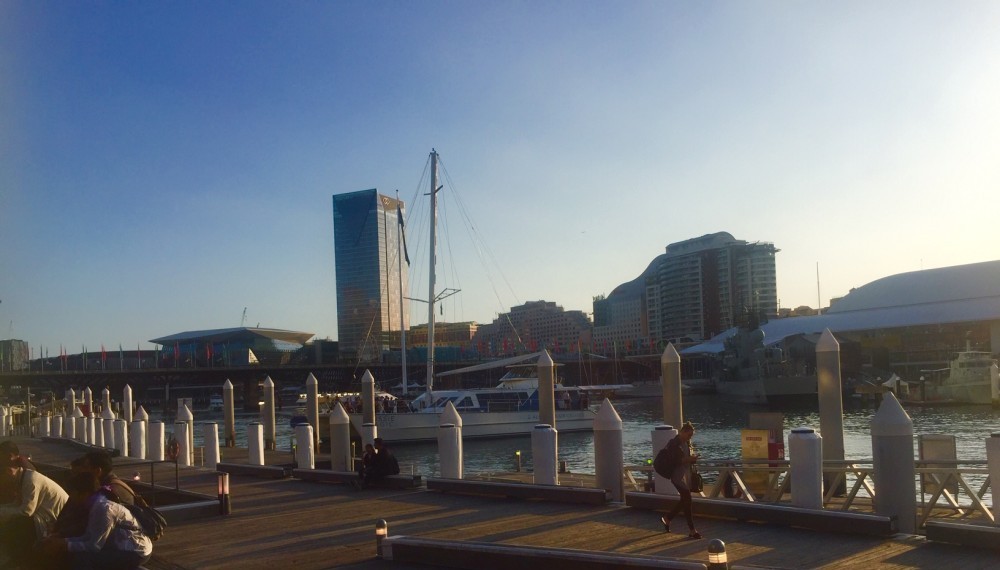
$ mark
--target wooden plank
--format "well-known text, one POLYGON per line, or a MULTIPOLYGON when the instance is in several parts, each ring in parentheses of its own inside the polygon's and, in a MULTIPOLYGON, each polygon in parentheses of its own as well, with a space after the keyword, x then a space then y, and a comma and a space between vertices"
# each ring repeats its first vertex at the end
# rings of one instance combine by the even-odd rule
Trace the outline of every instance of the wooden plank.
POLYGON ((607 502, 607 494, 604 489, 573 487, 558 485, 541 485, 522 483, 509 483, 452 479, 430 478, 426 481, 428 490, 476 495, 499 496, 511 498, 536 499, 550 501, 586 504, 603 504, 607 502))

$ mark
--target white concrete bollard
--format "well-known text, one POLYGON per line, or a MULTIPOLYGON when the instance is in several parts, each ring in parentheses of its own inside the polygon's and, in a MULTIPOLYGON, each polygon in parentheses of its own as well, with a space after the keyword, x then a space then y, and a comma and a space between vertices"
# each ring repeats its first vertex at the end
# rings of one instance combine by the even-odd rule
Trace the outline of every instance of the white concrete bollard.
POLYGON ((247 429, 248 449, 248 464, 253 465, 264 465, 264 440, 263 425, 256 422, 248 423, 247 429))
POLYGON ((539 424, 546 424, 556 430, 555 397, 554 393, 555 379, 555 364, 547 350, 543 350, 537 361, 537 366, 539 413, 539 424))
POLYGON ((307 424, 297 424, 294 429, 296 440, 296 445, 295 458, 299 469, 315 469, 315 456, 313 444, 314 440, 313 430, 312 426, 307 424))
POLYGON ((320 432, 319 425, 319 405, 318 382, 314 375, 310 373, 307 378, 306 383, 306 390, 307 398, 306 411, 308 422, 313 427, 314 449, 317 449, 319 445, 319 436, 320 432))
MULTIPOLYGON (((370 371, 366 369, 361 381, 362 413, 362 421, 363 425, 370 424, 376 424, 375 411, 375 397, 374 378, 370 371)), ((366 439, 365 444, 370 443, 366 439)))
POLYGON ((83 393, 83 397, 84 405, 87 410, 87 415, 96 416, 93 404, 93 394, 91 388, 87 386, 83 393))
POLYGON ((180 420, 176 420, 174 426, 174 437, 178 445, 177 462, 178 466, 189 467, 192 465, 191 461, 192 453, 190 447, 190 442, 189 425, 186 421, 180 420))
POLYGON ((141 421, 145 423, 144 431, 146 435, 146 439, 144 445, 146 455, 149 455, 149 416, 144 407, 140 405, 137 408, 133 417, 133 421, 141 421))
POLYGON ((116 419, 114 422, 114 426, 113 430, 114 434, 114 448, 119 451, 120 456, 124 457, 128 457, 128 424, 122 419, 116 419))
POLYGON ((51 433, 52 437, 59 438, 63 436, 64 419, 61 413, 58 413, 52 416, 51 425, 51 433))
POLYGON ((681 374, 681 358, 671 342, 666 346, 660 360, 661 368, 661 380, 663 421, 669 426, 681 426, 683 422, 683 406, 681 374))
POLYGON ((354 471, 353 462, 351 455, 350 434, 350 418, 339 401, 329 414, 331 470, 336 471, 354 471))
POLYGON ((235 430, 234 389, 233 384, 227 379, 223 387, 223 403, 224 431, 225 445, 228 447, 235 447, 235 441, 236 437, 235 430))
POLYGON ((789 439, 790 468, 789 475, 791 479, 791 501, 793 506, 797 507, 815 509, 823 509, 823 459, 822 452, 823 440, 814 428, 802 427, 792 429, 789 439))
MULTIPOLYGON (((987 461, 990 480, 998 482, 995 486, 1000 490, 1000 433, 993 433, 990 437, 985 439, 987 461)), ((1000 491, 993 491, 993 511, 995 519, 995 524, 1000 525, 1000 491)))
POLYGON ((151 420, 148 425, 148 439, 147 458, 151 461, 165 461, 165 426, 163 422, 158 420, 151 420))
POLYGON ((6 406, 0 406, 0 437, 8 437, 8 412, 6 406))
POLYGON ((558 485, 557 457, 558 453, 558 435, 556 430, 547 424, 537 424, 533 430, 531 435, 533 470, 534 484, 558 485))
POLYGON ((39 435, 42 437, 51 437, 51 417, 47 415, 44 416, 40 417, 39 430, 39 435))
POLYGON ((146 445, 146 422, 136 419, 130 423, 129 454, 130 458, 146 459, 147 452, 146 445))
POLYGON ((76 419, 71 413, 64 418, 64 424, 63 435, 65 439, 76 440, 76 419))
POLYGON ((605 489, 610 492, 612 502, 624 502, 624 487, 623 422, 609 399, 605 398, 594 420, 594 444, 596 487, 605 489))
POLYGON ((79 442, 86 443, 86 432, 85 419, 79 407, 75 407, 73 411, 74 434, 75 438, 74 439, 79 442))
POLYGON ((110 389, 106 386, 102 391, 102 404, 103 402, 102 411, 102 418, 104 417, 103 414, 105 410, 109 411, 113 414, 111 398, 110 393, 110 389))
POLYGON ((268 375, 263 386, 263 394, 264 408, 262 412, 263 433, 265 448, 269 450, 276 450, 276 430, 275 407, 274 383, 268 375))
MULTIPOLYGON (((671 440, 678 435, 678 430, 670 425, 661 425, 655 427, 651 433, 652 447, 652 457, 655 458, 659 451, 666 447, 671 440)), ((656 494, 666 495, 679 496, 677 489, 669 479, 661 476, 653 471, 653 477, 654 485, 656 494)))
POLYGON ((122 417, 127 423, 131 423, 133 420, 133 393, 130 385, 126 384, 123 389, 122 412, 122 417))
POLYGON ((898 532, 914 534, 916 530, 916 493, 912 421, 891 391, 884 395, 882 403, 871 421, 871 429, 875 491, 874 505, 876 514, 886 516, 897 516, 898 532))
POLYGON ((216 422, 207 422, 203 424, 204 455, 205 467, 209 469, 216 469, 221 458, 220 453, 218 425, 216 422))
POLYGON ((362 439, 362 449, 369 444, 374 445, 374 439, 379 436, 376 424, 372 423, 365 423, 362 427, 361 437, 362 439))
POLYGON ((67 416, 71 416, 73 409, 77 407, 76 397, 76 393, 74 389, 70 388, 65 393, 66 404, 66 408, 67 416))
POLYGON ((104 447, 109 448, 117 448, 115 444, 115 435, 114 426, 115 416, 110 407, 106 407, 101 411, 101 416, 103 425, 104 447))
MULTIPOLYGON (((843 420, 842 386, 839 343, 829 329, 825 329, 816 345, 818 395, 820 422, 820 431, 823 441, 823 459, 830 461, 843 461, 845 457, 843 420)), ((836 476, 831 473, 828 477, 823 478, 830 484, 836 476)), ((841 483, 837 493, 846 491, 845 483, 841 483)))
POLYGON ((449 401, 439 419, 440 423, 437 436, 440 469, 441 478, 460 479, 464 478, 464 463, 462 434, 463 422, 452 402, 449 401))
POLYGON ((193 466, 195 464, 194 457, 194 417, 193 413, 185 403, 178 412, 176 421, 184 421, 188 426, 186 433, 188 437, 187 441, 188 459, 187 465, 193 466))
POLYGON ((94 428, 94 445, 100 447, 105 447, 104 427, 103 422, 100 416, 95 415, 93 418, 94 428))
POLYGON ((84 423, 86 431, 86 442, 91 445, 97 445, 96 438, 96 423, 99 422, 93 415, 89 414, 85 417, 85 421, 84 423))

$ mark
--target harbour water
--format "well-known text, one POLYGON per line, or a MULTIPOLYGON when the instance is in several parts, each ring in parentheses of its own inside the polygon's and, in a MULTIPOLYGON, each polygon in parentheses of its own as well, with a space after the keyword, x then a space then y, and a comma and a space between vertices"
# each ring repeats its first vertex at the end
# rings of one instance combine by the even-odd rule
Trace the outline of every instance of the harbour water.
MULTIPOLYGON (((787 451, 787 436, 791 429, 804 426, 820 429, 817 410, 804 407, 777 410, 759 409, 730 402, 715 395, 687 395, 684 400, 685 419, 693 423, 697 431, 694 441, 697 451, 706 459, 735 459, 740 457, 740 431, 747 426, 749 412, 758 411, 777 411, 784 413, 784 427, 787 451)), ((906 409, 914 423, 914 434, 949 434, 955 436, 958 460, 985 461, 985 438, 1000 430, 1000 411, 987 406, 949 406, 906 409)), ((614 405, 623 422, 623 447, 626 465, 640 465, 651 457, 650 435, 654 427, 662 423, 662 404, 658 397, 614 401, 614 405)), ((522 469, 531 470, 531 437, 464 441, 464 469, 468 473, 512 471, 515 467, 515 452, 521 450, 522 469)), ((847 459, 868 459, 872 457, 870 422, 876 410, 872 407, 845 408, 844 419, 845 454, 847 459)), ((594 473, 593 433, 566 433, 559 436, 559 460, 565 461, 570 472, 594 473)), ((424 476, 433 476, 439 473, 436 443, 394 445, 393 450, 401 464, 424 476)), ((293 434, 289 414, 277 418, 277 440, 280 448, 291 449, 293 434)), ((245 431, 248 422, 258 421, 255 415, 237 417, 237 443, 246 446, 245 431)), ((221 415, 196 414, 196 422, 217 421, 222 429, 221 415)), ((196 444, 200 444, 202 429, 196 426, 196 444)), ((297 410, 293 415, 304 415, 303 410, 297 410)), ((167 430, 173 428, 170 420, 167 430)))

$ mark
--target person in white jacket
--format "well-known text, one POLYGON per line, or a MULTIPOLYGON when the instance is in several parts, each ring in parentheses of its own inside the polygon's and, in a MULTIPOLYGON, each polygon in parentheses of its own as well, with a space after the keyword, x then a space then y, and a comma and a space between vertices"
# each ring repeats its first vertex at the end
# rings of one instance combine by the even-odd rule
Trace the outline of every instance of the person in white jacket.
POLYGON ((119 503, 109 500, 101 491, 100 482, 95 474, 88 472, 79 472, 72 475, 66 485, 71 504, 88 509, 87 525, 82 535, 71 537, 51 537, 43 541, 40 548, 69 552, 72 570, 134 570, 150 559, 153 550, 152 541, 143 532, 141 526, 126 507, 119 503))
MULTIPOLYGON (((56 483, 44 475, 33 470, 24 468, 22 463, 15 458, 13 454, 0 453, 0 474, 15 491, 15 498, 13 502, 0 505, 0 550, 8 556, 8 565, 15 566, 21 563, 31 552, 33 545, 39 540, 45 537, 67 501, 67 493, 56 483)), ((10 442, 3 442, 2 446, 10 442)))

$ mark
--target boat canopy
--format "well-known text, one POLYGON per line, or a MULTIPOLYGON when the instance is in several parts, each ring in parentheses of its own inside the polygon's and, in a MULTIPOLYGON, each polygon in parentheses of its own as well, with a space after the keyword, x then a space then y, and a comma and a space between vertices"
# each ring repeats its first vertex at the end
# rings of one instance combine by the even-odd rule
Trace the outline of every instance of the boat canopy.
POLYGON ((454 375, 498 368, 504 368, 528 362, 532 360, 537 360, 544 352, 533 353, 496 360, 463 368, 444 372, 436 373, 435 377, 442 377, 454 375))

